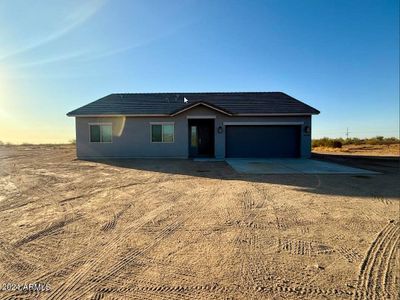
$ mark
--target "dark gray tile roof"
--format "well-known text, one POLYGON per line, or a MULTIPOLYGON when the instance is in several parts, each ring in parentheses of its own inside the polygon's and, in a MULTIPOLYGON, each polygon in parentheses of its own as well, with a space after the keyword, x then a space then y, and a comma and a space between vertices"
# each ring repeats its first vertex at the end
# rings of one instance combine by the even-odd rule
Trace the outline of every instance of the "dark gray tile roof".
POLYGON ((68 113, 67 116, 104 115, 152 115, 156 114, 171 115, 197 103, 204 103, 224 111, 228 114, 234 115, 241 114, 318 114, 319 111, 304 103, 282 92, 234 92, 230 93, 222 92, 216 93, 140 93, 118 94, 111 94, 98 100, 81 107, 68 113), (188 103, 184 103, 184 98, 188 99, 188 103))

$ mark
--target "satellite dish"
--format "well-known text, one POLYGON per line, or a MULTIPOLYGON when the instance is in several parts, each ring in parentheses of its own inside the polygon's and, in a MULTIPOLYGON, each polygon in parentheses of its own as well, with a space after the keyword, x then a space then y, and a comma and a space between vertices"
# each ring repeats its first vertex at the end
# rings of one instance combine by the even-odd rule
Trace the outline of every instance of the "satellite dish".
POLYGON ((185 96, 183 102, 186 103, 188 103, 188 98, 187 100, 185 96))

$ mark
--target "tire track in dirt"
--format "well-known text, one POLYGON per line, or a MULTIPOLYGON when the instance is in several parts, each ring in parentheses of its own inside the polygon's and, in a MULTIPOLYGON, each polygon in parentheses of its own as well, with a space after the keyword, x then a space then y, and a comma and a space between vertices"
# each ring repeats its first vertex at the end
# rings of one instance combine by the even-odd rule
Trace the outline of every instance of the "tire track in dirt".
MULTIPOLYGON (((42 275, 31 282, 48 282, 50 278, 61 275, 68 275, 67 279, 58 288, 54 290, 48 295, 48 299, 64 299, 63 294, 67 292, 70 288, 73 290, 83 277, 84 278, 94 268, 99 267, 101 263, 107 256, 107 254, 112 254, 115 247, 117 247, 120 242, 124 240, 126 236, 139 229, 159 214, 171 208, 169 207, 171 206, 163 205, 151 211, 137 220, 133 221, 131 225, 127 227, 123 234, 120 234, 115 237, 98 253, 93 253, 93 249, 87 249, 68 261, 64 263, 55 270, 42 275)), ((20 297, 21 293, 15 293, 12 297, 20 297)))
POLYGON ((392 200, 384 197, 373 195, 372 194, 373 199, 377 201, 386 206, 388 206, 393 205, 399 201, 400 200, 392 200))
MULTIPOLYGON (((353 295, 353 291, 333 288, 331 289, 322 289, 318 287, 310 286, 305 287, 296 285, 290 286, 283 284, 277 284, 273 286, 258 285, 258 283, 252 287, 244 287, 240 285, 222 285, 214 283, 201 285, 170 285, 138 280, 135 284, 123 287, 117 287, 113 286, 107 287, 102 287, 94 290, 91 299, 102 299, 108 296, 118 296, 118 299, 128 299, 132 298, 137 299, 148 299, 149 295, 151 299, 235 299, 240 296, 246 299, 262 298, 280 295, 302 297, 310 297, 314 298, 319 296, 340 299, 348 299, 353 295)), ((83 298, 67 298, 65 299, 81 299, 83 298)), ((17 299, 23 299, 23 295, 17 299)), ((32 298, 28 296, 24 299, 32 298)), ((5 298, 8 299, 15 299, 17 298, 5 298)))
POLYGON ((357 290, 354 297, 355 300, 360 299, 395 299, 396 286, 393 284, 393 280, 388 279, 395 277, 396 270, 391 270, 390 265, 391 261, 399 259, 399 252, 398 248, 400 233, 398 223, 390 222, 381 230, 371 245, 360 267, 359 280, 358 278, 357 290))
POLYGON ((335 248, 335 251, 338 253, 350 263, 353 263, 361 259, 363 257, 354 249, 352 249, 345 246, 343 246, 341 247, 335 248))
POLYGON ((69 218, 71 219, 66 219, 57 221, 51 224, 47 227, 32 234, 27 236, 20 240, 15 243, 14 244, 15 247, 19 247, 35 240, 52 234, 60 230, 65 226, 77 220, 77 218, 69 218))
POLYGON ((2 201, 6 202, 2 205, 0 205, 0 212, 6 212, 6 211, 15 209, 23 207, 27 205, 32 202, 32 201, 28 199, 28 200, 16 202, 14 200, 13 202, 9 201, 9 203, 6 203, 8 199, 6 197, 6 199, 2 201))
POLYGON ((85 262, 82 266, 69 276, 67 280, 50 294, 47 299, 65 299, 66 294, 70 291, 75 289, 79 282, 89 275, 89 272, 93 269, 100 266, 102 262, 109 254, 114 252, 114 248, 118 247, 118 244, 124 240, 134 231, 137 230, 159 214, 171 208, 165 205, 157 208, 147 214, 139 219, 135 221, 129 226, 125 230, 123 234, 119 234, 109 241, 109 243, 99 252, 94 255, 85 262))
POLYGON ((392 290, 391 292, 390 288, 391 286, 394 287, 394 291, 396 292, 396 285, 398 288, 398 284, 396 284, 396 271, 398 275, 398 271, 400 267, 400 266, 397 265, 399 261, 399 246, 400 248, 399 241, 400 235, 396 236, 396 240, 392 245, 389 251, 388 259, 386 261, 384 268, 385 272, 382 277, 382 286, 384 286, 385 291, 384 291, 386 299, 390 299, 392 290), (397 251, 397 256, 396 254, 397 251))
POLYGON ((284 251, 290 254, 299 255, 312 256, 322 254, 329 254, 334 253, 335 249, 320 242, 315 241, 299 240, 287 239, 283 239, 279 238, 277 242, 277 251, 279 252, 284 251))
MULTIPOLYGON (((273 206, 273 211, 275 215, 275 224, 277 229, 281 231, 285 231, 294 228, 300 229, 301 230, 311 224, 307 221, 298 216, 298 211, 296 208, 289 206, 285 206, 280 208, 274 207, 273 206)), ((303 230, 306 231, 310 229, 308 229, 303 230)))
POLYGON ((252 183, 247 185, 245 192, 240 196, 244 199, 241 200, 242 206, 242 215, 243 217, 240 223, 246 227, 254 228, 259 227, 256 220, 265 208, 270 200, 269 196, 264 191, 259 188, 257 184, 252 183))
POLYGON ((268 248, 274 247, 273 245, 261 239, 256 230, 258 226, 254 226, 256 217, 260 214, 262 208, 267 204, 268 198, 264 191, 261 191, 256 184, 250 184, 251 189, 246 188, 246 192, 241 194, 242 199, 240 199, 242 207, 241 213, 242 217, 238 224, 240 225, 238 235, 235 240, 237 247, 237 257, 239 257, 241 261, 240 266, 241 266, 239 275, 241 280, 242 292, 245 296, 249 298, 253 297, 253 292, 252 287, 261 285, 270 284, 274 277, 269 275, 262 256, 261 246, 268 248))
POLYGON ((226 226, 243 227, 245 227, 253 229, 270 230, 271 228, 271 226, 275 226, 275 222, 272 223, 272 222, 264 224, 261 224, 257 222, 253 221, 247 221, 249 222, 243 221, 239 221, 237 220, 232 222, 232 221, 225 223, 226 226))
POLYGON ((324 255, 331 254, 337 252, 336 249, 323 243, 318 241, 302 240, 293 239, 277 238, 268 238, 251 233, 245 233, 243 232, 233 240, 234 243, 242 247, 254 249, 260 248, 264 249, 274 249, 274 251, 278 253, 283 252, 287 252, 292 255, 300 255, 309 256, 324 255))
POLYGON ((298 296, 306 296, 314 298, 317 296, 332 297, 343 299, 350 298, 353 294, 353 292, 349 290, 334 288, 329 289, 325 289, 313 286, 307 286, 293 285, 293 286, 282 284, 271 287, 259 286, 255 287, 255 290, 260 293, 272 293, 276 296, 276 293, 290 294, 294 294, 298 296))
MULTIPOLYGON (((143 181, 139 181, 131 183, 123 184, 117 186, 113 186, 106 188, 97 189, 93 191, 87 193, 81 194, 74 196, 65 198, 60 200, 59 203, 63 203, 76 200, 81 198, 93 196, 106 191, 110 191, 115 190, 119 192, 123 189, 135 186, 142 186, 151 185, 172 181, 170 180, 172 179, 167 176, 160 178, 159 178, 155 175, 150 178, 144 179, 143 181)), ((185 178, 181 178, 177 180, 179 181, 186 180, 190 180, 185 178)), ((110 181, 110 185, 114 184, 110 181)))
MULTIPOLYGON (((320 296, 329 297, 333 297, 341 299, 352 297, 353 292, 350 290, 335 288, 328 289, 306 284, 289 282, 285 279, 275 275, 268 270, 264 262, 261 250, 257 252, 241 249, 241 251, 246 257, 246 261, 243 269, 242 270, 242 275, 245 279, 245 286, 242 287, 242 292, 249 297, 254 297, 254 290, 263 294, 272 294, 276 297, 276 294, 292 294, 313 297, 320 296)), ((316 250, 308 252, 304 251, 306 253, 300 253, 301 251, 294 249, 294 254, 301 255, 312 255, 321 254, 316 250)))
MULTIPOLYGON (((77 255, 71 259, 63 263, 55 268, 53 268, 57 270, 53 271, 53 270, 44 274, 32 281, 35 282, 49 282, 51 278, 62 276, 62 277, 69 276, 78 270, 76 269, 84 268, 84 265, 88 263, 89 258, 93 256, 93 250, 89 249, 84 250, 86 251, 81 252, 77 255)), ((132 230, 132 232, 139 229, 148 222, 144 218, 142 223, 135 222, 126 230, 132 230)), ((148 214, 154 214, 153 219, 160 213, 164 212, 163 208, 159 207, 159 208, 148 214)), ((138 194, 131 195, 122 190, 118 191, 119 192, 127 194, 133 197, 133 196, 138 197, 138 194)), ((151 187, 150 187, 144 191, 141 191, 141 194, 145 194, 146 192, 151 191, 151 187)), ((166 178, 161 178, 164 179, 160 181, 164 182, 169 180, 163 180, 166 178)), ((14 296, 21 296, 21 294, 17 294, 14 296)), ((163 207, 167 210, 169 208, 163 207)), ((151 216, 149 219, 151 220, 151 216)))
MULTIPOLYGON (((198 214, 203 208, 200 204, 200 199, 196 199, 198 201, 194 207, 192 203, 191 207, 185 210, 185 215, 181 214, 180 216, 173 220, 173 222, 167 225, 159 231, 155 237, 153 237, 153 241, 145 246, 139 249, 132 251, 127 254, 115 264, 108 268, 107 274, 101 275, 96 277, 92 279, 90 283, 85 285, 79 292, 79 294, 73 296, 79 298, 80 298, 86 295, 94 290, 97 285, 105 281, 109 281, 128 266, 138 261, 142 255, 148 252, 153 249, 160 244, 160 243, 173 234, 187 221, 193 218, 194 214, 198 214)), ((209 198, 205 197, 208 202, 209 198)), ((213 194, 212 190, 209 194, 213 194)))
POLYGON ((115 214, 114 214, 112 218, 101 227, 101 231, 105 231, 104 232, 114 229, 116 227, 118 219, 131 207, 131 204, 129 204, 121 210, 115 214))
MULTIPOLYGON (((200 204, 205 201, 210 202, 212 195, 214 196, 217 191, 217 187, 213 187, 211 190, 209 187, 205 193, 200 192, 195 205, 191 202, 193 201, 187 202, 184 197, 185 206, 189 203, 189 207, 184 208, 178 207, 180 211, 168 215, 168 218, 161 217, 161 223, 173 221, 172 224, 167 225, 167 227, 179 225, 172 230, 168 230, 168 236, 162 237, 161 239, 157 236, 153 238, 156 242, 151 245, 146 249, 144 249, 133 258, 131 263, 138 263, 143 262, 143 254, 148 253, 150 254, 152 249, 173 234, 173 240, 185 240, 185 238, 182 234, 187 235, 190 225, 190 220, 193 220, 194 215, 200 216, 205 207, 208 207, 200 204), (158 238, 161 241, 157 242, 158 238)), ((162 273, 164 269, 157 269, 161 265, 167 268, 165 271, 169 274, 168 276, 176 282, 180 282, 181 286, 191 285, 196 277, 191 268, 187 268, 183 266, 174 266, 167 262, 147 258, 148 263, 142 263, 143 268, 140 272, 146 272, 154 267, 162 273)), ((156 293, 152 293, 152 298, 169 299, 198 299, 194 296, 189 294, 184 294, 177 292, 172 292, 160 295, 156 293)), ((103 275, 102 282, 110 282, 115 275, 119 274, 124 276, 126 266, 122 266, 122 268, 109 273, 105 278, 103 275)), ((180 246, 172 252, 168 252, 166 259, 174 255, 173 253, 179 252, 187 246, 193 243, 193 240, 189 244, 185 243, 180 246)), ((196 240, 200 240, 203 235, 199 235, 196 240)), ((166 231, 162 227, 160 231, 166 231)), ((192 259, 191 263, 195 263, 192 259)), ((188 199, 191 199, 190 195, 188 199)))
POLYGON ((140 249, 135 250, 130 252, 122 258, 119 262, 115 264, 109 269, 108 268, 107 274, 98 276, 92 280, 96 283, 99 283, 109 279, 112 277, 122 269, 127 266, 128 266, 136 260, 136 258, 142 255, 146 252, 154 248, 158 243, 172 234, 180 227, 182 223, 181 221, 177 221, 167 226, 162 230, 158 233, 153 242, 140 249))
POLYGON ((174 266, 172 265, 167 261, 162 260, 158 259, 153 259, 142 255, 137 257, 136 262, 139 264, 146 266, 158 266, 167 267, 169 272, 174 272, 181 275, 188 277, 194 277, 192 269, 186 266, 174 266))
MULTIPOLYGON (((242 278, 242 285, 237 290, 233 289, 234 295, 238 295, 239 291, 247 298, 255 298, 255 292, 262 298, 277 294, 289 296, 290 294, 298 296, 313 297, 325 297, 342 299, 349 298, 354 294, 351 290, 341 289, 337 288, 327 289, 305 284, 289 282, 289 281, 276 275, 270 271, 264 261, 265 256, 263 253, 266 247, 256 247, 265 243, 262 237, 257 235, 255 229, 267 229, 268 225, 264 222, 263 226, 257 226, 253 219, 247 218, 250 216, 257 216, 260 212, 253 199, 244 199, 242 202, 243 221, 239 221, 234 224, 240 229, 239 234, 234 241, 238 247, 238 256, 242 256, 242 260, 240 274, 242 278)), ((335 249, 318 241, 294 240, 290 240, 279 238, 274 240, 274 245, 266 243, 267 248, 274 248, 278 251, 286 251, 291 254, 308 256, 334 253, 335 249)), ((272 207, 275 213, 276 223, 269 225, 274 226, 281 230, 285 230, 294 225, 303 224, 302 220, 294 216, 288 220, 280 217, 281 212, 274 207, 272 207)), ((267 200, 274 204, 272 199, 265 195, 265 191, 261 192, 260 188, 254 186, 256 193, 260 194, 267 200)), ((252 193, 243 193, 242 196, 249 197, 253 195, 252 193)), ((261 195, 256 195, 257 198, 261 195)))
POLYGON ((339 289, 323 289, 312 286, 305 287, 296 285, 290 286, 283 284, 277 284, 273 286, 266 286, 257 284, 252 287, 246 287, 239 285, 222 285, 218 284, 190 285, 173 285, 159 284, 142 280, 138 280, 132 285, 124 287, 103 287, 96 290, 97 294, 102 294, 101 298, 106 294, 124 294, 124 296, 130 293, 139 292, 143 298, 143 293, 150 293, 163 299, 175 299, 179 298, 188 299, 197 299, 202 298, 207 299, 214 298, 221 299, 219 298, 230 299, 229 295, 235 298, 240 295, 244 297, 254 298, 263 297, 269 294, 277 295, 278 294, 293 294, 299 296, 306 296, 313 297, 318 296, 333 297, 341 299, 352 297, 353 292, 349 290, 339 289))
MULTIPOLYGON (((87 197, 93 196, 106 191, 117 190, 124 188, 126 188, 138 185, 144 185, 147 183, 143 182, 134 182, 136 183, 125 184, 127 185, 122 185, 115 187, 105 189, 101 188, 88 193, 82 194, 76 196, 65 198, 59 201, 59 203, 63 203, 87 197)), ((152 184, 152 182, 147 182, 150 184, 152 184)))
POLYGON ((157 216, 173 208, 176 205, 165 205, 152 211, 151 216, 146 218, 140 222, 139 226, 131 226, 125 229, 123 233, 117 236, 105 246, 103 250, 90 260, 85 263, 79 270, 71 275, 59 288, 49 295, 48 299, 63 299, 69 295, 69 298, 80 298, 93 290, 95 286, 119 272, 126 266, 134 262, 136 257, 157 246, 162 241, 174 232, 180 226, 193 215, 201 210, 200 202, 198 199, 197 205, 189 210, 185 210, 186 216, 183 215, 173 222, 173 223, 166 226, 159 232, 152 243, 146 245, 142 248, 131 252, 115 264, 110 267, 106 275, 101 275, 90 282, 90 281, 78 290, 76 288, 78 284, 90 278, 90 273, 94 270, 100 267, 101 264, 108 256, 113 254, 113 249, 118 247, 124 240, 132 234, 132 229, 133 227, 137 230, 153 220, 157 216))
POLYGON ((33 256, 28 253, 23 252, 18 249, 16 249, 13 245, 0 241, 0 267, 2 264, 3 268, 0 272, 0 276, 4 276, 4 274, 13 273, 21 274, 28 277, 31 273, 35 270, 36 266, 40 260, 39 258, 33 256))
POLYGON ((98 289, 98 292, 106 294, 124 294, 124 296, 130 293, 139 292, 143 298, 143 294, 150 294, 152 299, 154 298, 167 299, 209 299, 210 297, 215 298, 216 294, 222 295, 226 296, 233 292, 237 292, 241 290, 241 288, 237 286, 226 286, 217 284, 191 285, 171 285, 161 284, 149 281, 141 280, 137 280, 134 285, 130 285, 125 287, 107 287, 98 289))

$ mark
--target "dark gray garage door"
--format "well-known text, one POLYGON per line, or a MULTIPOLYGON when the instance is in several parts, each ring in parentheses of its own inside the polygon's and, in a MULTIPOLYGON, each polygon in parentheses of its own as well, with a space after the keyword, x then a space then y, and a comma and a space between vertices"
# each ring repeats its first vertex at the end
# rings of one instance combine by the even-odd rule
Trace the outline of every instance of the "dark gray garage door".
POLYGON ((226 126, 226 157, 237 158, 270 158, 293 157, 300 157, 300 126, 226 126))

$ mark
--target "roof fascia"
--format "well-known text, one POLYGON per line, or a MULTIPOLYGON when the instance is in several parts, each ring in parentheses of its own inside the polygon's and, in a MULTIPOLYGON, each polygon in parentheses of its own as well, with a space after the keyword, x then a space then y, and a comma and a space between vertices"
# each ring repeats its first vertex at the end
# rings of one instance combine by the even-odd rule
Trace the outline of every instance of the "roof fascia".
POLYGON ((97 114, 99 115, 94 114, 80 115, 67 114, 67 116, 72 117, 170 117, 170 115, 168 114, 111 114, 105 115, 97 114))
POLYGON ((172 117, 182 113, 186 111, 196 107, 200 105, 202 105, 226 115, 231 116, 232 116, 232 114, 224 110, 218 108, 212 105, 208 104, 204 102, 198 102, 175 112, 171 114, 172 117))
POLYGON ((309 116, 317 114, 315 113, 238 113, 240 114, 235 114, 231 116, 255 116, 253 117, 260 116, 309 116))

